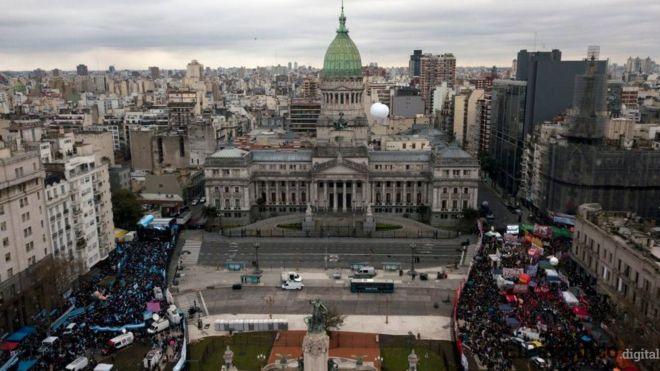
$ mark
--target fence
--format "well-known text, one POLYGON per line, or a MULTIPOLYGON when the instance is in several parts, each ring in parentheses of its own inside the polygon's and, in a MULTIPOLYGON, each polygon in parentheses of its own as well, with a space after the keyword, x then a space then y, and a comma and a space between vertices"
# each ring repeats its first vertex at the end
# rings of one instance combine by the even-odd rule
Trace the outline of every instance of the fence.
POLYGON ((335 226, 331 227, 324 227, 317 230, 308 231, 294 230, 282 228, 256 229, 246 229, 240 228, 224 229, 219 232, 226 237, 280 237, 299 238, 312 237, 316 238, 329 237, 348 237, 363 238, 412 239, 416 238, 425 239, 450 239, 459 236, 458 232, 454 231, 435 230, 431 231, 418 230, 414 231, 407 230, 397 230, 383 231, 365 232, 360 228, 349 226, 335 226))

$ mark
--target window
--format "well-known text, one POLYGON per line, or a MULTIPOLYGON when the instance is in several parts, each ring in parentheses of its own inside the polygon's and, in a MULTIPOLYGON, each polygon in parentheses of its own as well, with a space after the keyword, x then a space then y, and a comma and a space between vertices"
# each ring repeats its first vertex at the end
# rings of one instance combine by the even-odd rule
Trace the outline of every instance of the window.
POLYGON ((240 209, 240 199, 235 199, 235 207, 236 209, 240 209))
POLYGON ((458 208, 458 202, 457 200, 453 200, 452 203, 452 209, 455 210, 458 208))
POLYGON ((456 194, 458 193, 458 188, 453 188, 453 193, 456 194))
POLYGON ((442 207, 441 207, 444 211, 447 207, 447 200, 442 200, 442 207))
POLYGON ((5 256, 5 261, 7 262, 11 261, 11 253, 6 253, 5 256))
POLYGON ((229 176, 230 174, 230 173, 229 169, 222 169, 222 175, 225 176, 229 176))
POLYGON ((2 205, 0 205, 0 215, 4 215, 4 206, 2 205))
POLYGON ((5 247, 9 246, 9 239, 10 238, 6 237, 4 238, 3 239, 3 246, 5 247))
POLYGON ((26 206, 28 206, 28 198, 26 197, 22 197, 24 198, 19 199, 19 206, 22 208, 26 206))
POLYGON ((239 191, 239 187, 234 187, 234 192, 238 193, 239 191))
POLYGON ((463 204, 462 207, 463 209, 467 209, 468 207, 468 200, 463 200, 463 204))
POLYGON ((11 278, 13 275, 13 270, 14 269, 11 268, 7 269, 7 274, 8 278, 11 278))
POLYGON ((7 230, 6 221, 5 223, 4 221, 0 223, 0 231, 5 231, 7 230))
POLYGON ((449 191, 448 190, 445 186, 445 188, 443 188, 443 192, 441 193, 445 194, 449 191))
POLYGON ((460 170, 453 170, 453 176, 460 176, 460 170))
POLYGON ((24 229, 24 237, 28 237, 28 236, 32 235, 32 230, 31 226, 24 229))
POLYGON ((27 252, 29 252, 33 250, 34 248, 34 243, 35 242, 31 241, 25 245, 26 251, 27 252))
POLYGON ((463 175, 465 176, 469 176, 471 171, 469 170, 463 170, 463 175))
POLYGON ((468 194, 469 190, 466 186, 463 190, 464 195, 465 194, 468 194))

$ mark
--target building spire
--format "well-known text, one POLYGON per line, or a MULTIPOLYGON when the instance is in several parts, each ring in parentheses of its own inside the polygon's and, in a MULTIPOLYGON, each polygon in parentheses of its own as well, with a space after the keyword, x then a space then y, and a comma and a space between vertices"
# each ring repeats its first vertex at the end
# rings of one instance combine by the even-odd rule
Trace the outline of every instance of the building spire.
POLYGON ((339 22, 340 24, 339 28, 337 32, 342 33, 348 33, 348 31, 346 27, 346 18, 344 12, 344 1, 342 0, 341 3, 341 14, 339 18, 339 22))

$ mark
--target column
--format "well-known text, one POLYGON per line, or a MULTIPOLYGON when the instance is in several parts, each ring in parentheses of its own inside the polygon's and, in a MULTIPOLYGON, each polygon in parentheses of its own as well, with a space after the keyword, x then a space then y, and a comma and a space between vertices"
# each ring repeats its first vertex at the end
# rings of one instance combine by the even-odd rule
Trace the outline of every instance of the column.
POLYGON ((386 183, 387 182, 383 181, 381 183, 381 203, 382 205, 386 205, 387 198, 386 197, 386 189, 385 187, 386 183))
POLYGON ((345 212, 347 211, 347 207, 346 203, 347 199, 346 194, 346 181, 344 180, 342 184, 343 184, 343 188, 342 201, 343 212, 345 212))
POLYGON ((352 198, 351 196, 352 203, 351 207, 353 211, 354 209, 355 211, 357 202, 356 204, 357 199, 356 194, 356 183, 355 179, 352 183, 352 198))
POLYGON ((362 186, 362 204, 366 211, 367 204, 371 201, 369 201, 369 197, 370 189, 367 188, 372 186, 371 185, 368 181, 363 181, 361 182, 362 186))
POLYGON ((265 183, 265 188, 266 198, 265 203, 266 205, 270 205, 270 196, 269 185, 270 181, 268 180, 266 180, 265 183))
POLYGON ((289 191, 289 181, 286 181, 285 184, 284 199, 282 200, 283 204, 291 204, 290 196, 289 191), (288 199, 288 203, 287 201, 288 199))
POLYGON ((337 210, 337 203, 338 199, 337 194, 337 186, 336 181, 333 181, 333 211, 336 212, 337 210))
POLYGON ((325 181, 323 182, 324 186, 324 194, 322 203, 325 209, 326 208, 327 210, 328 204, 328 189, 329 185, 327 181, 325 181))
POLYGON ((413 190, 412 201, 413 205, 417 205, 417 182, 415 181, 413 181, 413 190))
POLYGON ((275 204, 278 205, 279 205, 281 201, 280 194, 279 185, 279 181, 275 181, 275 204))
POLYGON ((406 185, 407 181, 404 180, 402 186, 402 203, 405 205, 407 205, 406 190, 406 185))

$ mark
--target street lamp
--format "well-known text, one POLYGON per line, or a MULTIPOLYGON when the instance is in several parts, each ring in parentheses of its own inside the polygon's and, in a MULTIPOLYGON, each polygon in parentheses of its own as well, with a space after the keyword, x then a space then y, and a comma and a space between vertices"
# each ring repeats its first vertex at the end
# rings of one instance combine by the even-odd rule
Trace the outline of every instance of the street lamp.
POLYGON ((266 359, 266 355, 262 353, 261 353, 256 356, 257 360, 260 366, 265 366, 266 359))
POLYGON ((255 250, 255 266, 254 273, 256 274, 260 274, 263 272, 260 270, 259 263, 259 258, 258 254, 259 244, 258 241, 256 244, 255 242, 253 246, 255 250))
POLYGON ((414 277, 417 273, 415 270, 415 255, 416 247, 414 242, 410 244, 411 250, 411 269, 409 273, 410 275, 414 277))

